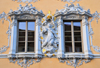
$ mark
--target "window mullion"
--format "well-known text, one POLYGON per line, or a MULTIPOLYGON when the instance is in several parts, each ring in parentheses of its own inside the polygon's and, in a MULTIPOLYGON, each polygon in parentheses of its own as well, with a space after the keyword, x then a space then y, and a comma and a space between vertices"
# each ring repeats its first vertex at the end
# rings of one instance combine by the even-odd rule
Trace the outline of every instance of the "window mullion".
POLYGON ((73 21, 71 21, 71 25, 72 37, 72 48, 73 52, 75 52, 75 48, 74 41, 74 30, 73 25, 73 21))
POLYGON ((26 20, 26 27, 25 34, 26 32, 25 37, 25 52, 27 52, 28 41, 27 43, 28 39, 28 22, 26 20))

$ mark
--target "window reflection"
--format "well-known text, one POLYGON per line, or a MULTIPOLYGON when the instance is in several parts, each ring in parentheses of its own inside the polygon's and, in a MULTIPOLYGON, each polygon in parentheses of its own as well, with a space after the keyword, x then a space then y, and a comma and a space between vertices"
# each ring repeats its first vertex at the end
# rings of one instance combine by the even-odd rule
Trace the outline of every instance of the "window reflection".
POLYGON ((26 29, 26 22, 19 22, 19 31, 25 31, 26 29))
POLYGON ((71 22, 64 22, 65 31, 71 31, 71 22))
POLYGON ((82 52, 82 47, 81 42, 79 42, 77 43, 76 41, 75 46, 75 52, 82 52))
POLYGON ((34 51, 34 42, 28 42, 28 50, 27 48, 28 52, 30 52, 34 51))
POLYGON ((81 41, 81 32, 74 32, 74 41, 81 41))
POLYGON ((65 52, 82 52, 81 38, 81 23, 77 21, 67 21, 69 22, 64 21, 64 25, 65 39, 65 52), (74 47, 76 48, 73 48, 74 47))
POLYGON ((18 52, 25 52, 25 42, 19 42, 18 48, 18 52))
POLYGON ((74 30, 75 31, 80 31, 80 26, 81 26, 80 22, 73 22, 74 30))
POLYGON ((72 41, 71 36, 71 32, 65 32, 65 41, 72 41))
POLYGON ((68 52, 72 52, 72 42, 66 42, 65 45, 65 51, 68 52))
POLYGON ((28 22, 28 31, 34 31, 35 29, 35 22, 28 22))
POLYGON ((34 38, 35 26, 35 22, 34 21, 30 22, 26 21, 24 22, 19 22, 19 31, 18 36, 19 34, 18 41, 18 52, 34 52, 34 38), (26 42, 27 45, 25 45, 26 42), (27 48, 24 47, 28 46, 27 47, 27 48))

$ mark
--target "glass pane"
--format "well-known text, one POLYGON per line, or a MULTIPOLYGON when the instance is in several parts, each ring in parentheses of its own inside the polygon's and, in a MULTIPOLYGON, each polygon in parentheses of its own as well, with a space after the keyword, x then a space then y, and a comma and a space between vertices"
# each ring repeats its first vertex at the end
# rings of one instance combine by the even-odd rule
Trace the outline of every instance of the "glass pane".
POLYGON ((34 41, 34 32, 28 32, 28 41, 34 41))
POLYGON ((82 52, 82 47, 81 42, 75 42, 75 52, 82 52))
POLYGON ((34 36, 34 32, 28 32, 28 36, 34 36))
POLYGON ((19 32, 19 36, 25 36, 25 32, 19 32))
POLYGON ((66 36, 69 37, 67 36, 71 37, 71 32, 65 32, 65 36, 66 36))
POLYGON ((79 22, 74 22, 73 21, 74 31, 80 31, 81 23, 79 22))
POLYGON ((28 31, 35 31, 35 22, 28 22, 28 31))
POLYGON ((19 31, 25 31, 26 29, 26 22, 19 22, 19 31))
POLYGON ((72 52, 72 42, 65 42, 65 52, 72 52))
POLYGON ((65 31, 71 31, 71 22, 64 22, 64 25, 65 31))
POLYGON ((27 47, 28 52, 34 52, 34 42, 28 42, 28 49, 27 47))
POLYGON ((65 32, 65 41, 72 41, 71 34, 71 32, 65 32))
POLYGON ((19 42, 18 48, 18 52, 25 52, 25 42, 19 42))
POLYGON ((81 41, 81 32, 74 32, 74 41, 81 41))
POLYGON ((25 36, 21 36, 23 37, 19 37, 19 41, 25 41, 25 36))
POLYGON ((34 41, 34 36, 29 36, 28 39, 28 41, 34 41))
POLYGON ((70 37, 65 37, 65 41, 72 41, 72 38, 70 37))

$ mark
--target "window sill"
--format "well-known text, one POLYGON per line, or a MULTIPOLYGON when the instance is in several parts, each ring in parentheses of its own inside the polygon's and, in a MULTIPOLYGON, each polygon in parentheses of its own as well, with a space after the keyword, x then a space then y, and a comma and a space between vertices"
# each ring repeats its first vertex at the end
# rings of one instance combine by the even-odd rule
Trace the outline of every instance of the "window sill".
POLYGON ((84 53, 65 53, 65 58, 88 58, 93 57, 89 55, 85 55, 84 53))
POLYGON ((24 53, 20 52, 22 53, 10 54, 7 56, 10 58, 39 58, 35 56, 36 54, 31 52, 29 53, 24 53))

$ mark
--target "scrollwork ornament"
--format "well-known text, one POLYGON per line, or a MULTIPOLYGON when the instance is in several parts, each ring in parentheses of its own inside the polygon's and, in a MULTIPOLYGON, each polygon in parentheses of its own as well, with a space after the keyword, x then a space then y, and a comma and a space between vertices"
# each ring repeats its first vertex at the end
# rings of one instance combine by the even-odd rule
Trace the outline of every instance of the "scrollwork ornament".
MULTIPOLYGON (((44 15, 42 11, 43 10, 39 11, 34 7, 33 6, 32 4, 27 4, 24 6, 23 6, 20 4, 18 8, 19 9, 14 11, 12 10, 11 9, 9 13, 8 13, 10 16, 15 15, 20 15, 18 14, 22 15, 20 14, 26 14, 37 15, 44 16, 44 15)), ((26 19, 27 19, 27 18, 26 17, 26 19)))
POLYGON ((57 24, 58 22, 58 26, 61 25, 63 25, 63 21, 62 17, 59 17, 58 20, 57 24))
POLYGON ((36 16, 36 27, 38 25, 39 26, 43 25, 41 23, 41 18, 38 16, 36 16))
POLYGON ((95 51, 100 53, 100 47, 98 46, 91 45, 95 51))
POLYGON ((2 53, 6 51, 9 47, 10 46, 5 46, 4 44, 4 46, 0 48, 0 53, 2 53))
POLYGON ((17 21, 16 16, 12 16, 11 19, 12 17, 12 22, 11 26, 17 26, 17 21))
POLYGON ((16 59, 10 58, 9 61, 13 63, 17 62, 17 64, 24 68, 26 68, 33 64, 33 63, 37 63, 41 61, 41 58, 37 59, 25 59, 27 58, 21 59, 16 59))
POLYGON ((88 26, 89 25, 88 21, 88 17, 84 16, 83 15, 82 24, 84 27, 85 25, 88 26))
POLYGON ((0 48, 0 53, 2 53, 6 51, 9 47, 10 38, 11 34, 11 28, 10 30, 11 22, 9 18, 8 17, 8 13, 7 15, 4 11, 1 15, 0 13, 0 21, 1 19, 3 24, 5 19, 6 20, 10 23, 9 24, 8 31, 6 32, 8 35, 8 46, 5 46, 4 44, 4 46, 0 48))
MULTIPOLYGON (((23 2, 23 3, 30 3, 30 2, 35 2, 38 1, 38 0, 12 0, 12 1, 17 1, 17 2, 20 2, 20 3, 23 2)), ((40 0, 39 0, 40 1, 40 0)))
POLYGON ((66 64, 74 67, 75 68, 80 66, 84 63, 83 62, 87 63, 91 61, 91 59, 86 59, 78 58, 80 59, 76 58, 72 58, 74 59, 68 58, 66 59, 59 59, 59 61, 63 63, 66 62, 66 64))
POLYGON ((65 9, 57 10, 56 9, 55 16, 59 16, 60 14, 60 16, 72 14, 75 13, 73 14, 86 15, 90 17, 92 16, 90 13, 90 9, 86 10, 84 10, 78 3, 76 6, 73 4, 72 4, 68 6, 68 5, 67 3, 64 7, 64 8, 65 9))
POLYGON ((89 33, 91 40, 91 48, 92 46, 95 51, 100 53, 100 47, 98 46, 94 46, 92 41, 93 37, 92 35, 94 34, 93 29, 91 25, 92 21, 96 20, 97 24, 100 17, 100 13, 99 13, 96 11, 93 15, 92 13, 92 18, 89 22, 89 26, 90 28, 89 33))
POLYGON ((78 2, 81 0, 62 0, 60 1, 66 2, 66 1, 72 4, 77 1, 78 2))

